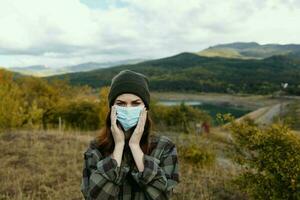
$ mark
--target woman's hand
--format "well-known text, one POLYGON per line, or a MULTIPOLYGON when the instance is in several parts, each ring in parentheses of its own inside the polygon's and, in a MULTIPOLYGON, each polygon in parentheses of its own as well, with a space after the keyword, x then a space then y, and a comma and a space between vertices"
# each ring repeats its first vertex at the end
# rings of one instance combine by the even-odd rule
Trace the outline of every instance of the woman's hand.
POLYGON ((125 137, 124 133, 121 128, 117 125, 116 121, 117 119, 116 114, 116 110, 115 106, 112 106, 111 115, 111 131, 114 139, 115 145, 114 150, 112 154, 112 158, 116 160, 119 167, 121 164, 124 147, 125 141, 125 137))
POLYGON ((144 107, 141 112, 140 115, 139 120, 135 129, 130 138, 129 142, 129 146, 139 146, 141 138, 143 134, 146 120, 147 116, 147 111, 145 107, 144 107))
POLYGON ((125 135, 123 131, 119 125, 117 125, 116 120, 117 122, 116 108, 113 104, 111 112, 111 131, 114 139, 115 145, 124 145, 125 143, 125 135))

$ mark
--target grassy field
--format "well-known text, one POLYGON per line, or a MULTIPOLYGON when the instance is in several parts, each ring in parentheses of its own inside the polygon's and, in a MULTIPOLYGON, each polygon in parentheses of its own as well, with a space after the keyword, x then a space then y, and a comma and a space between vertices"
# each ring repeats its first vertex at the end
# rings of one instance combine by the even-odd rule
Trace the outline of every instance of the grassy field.
MULTIPOLYGON (((53 199, 58 200, 62 199, 75 200, 83 199, 80 190, 83 159, 83 152, 87 146, 89 141, 97 132, 70 132, 60 133, 56 131, 7 131, 0 134, 0 149, 1 153, 0 168, 0 200, 6 200, 53 199)), ((179 156, 180 177, 181 182, 176 188, 172 200, 221 199, 245 199, 247 198, 235 190, 230 182, 231 178, 237 173, 237 169, 227 157, 228 151, 224 151, 230 144, 228 135, 217 130, 213 130, 210 136, 188 136, 184 134, 174 133, 164 133, 168 136, 177 144, 179 156), (183 151, 192 141, 200 146, 202 150, 209 152, 216 156, 214 160, 208 164, 190 162, 184 158, 183 151)))
MULTIPOLYGON (((58 200, 62 199, 75 200, 83 199, 80 189, 83 163, 83 153, 87 147, 89 142, 98 132, 82 132, 78 131, 60 132, 56 130, 43 131, 33 130, 13 130, 9 131, 0 132, 0 200, 49 200, 53 199, 58 200)), ((171 200, 200 200, 223 199, 233 200, 238 199, 247 199, 247 196, 236 189, 232 181, 239 172, 239 167, 234 164, 230 159, 233 153, 230 134, 214 126, 209 135, 198 136, 172 132, 160 132, 159 134, 167 135, 176 143, 179 156, 180 183, 175 189, 175 193, 171 200), (186 155, 193 155, 192 159, 186 155)), ((205 94, 197 96, 193 94, 185 94, 183 99, 213 101, 219 102, 224 101, 247 107, 257 107, 273 105, 279 100, 264 96, 238 96, 205 94)), ((285 117, 291 117, 296 129, 300 118, 299 111, 299 102, 296 101, 288 105, 285 117)), ((166 93, 162 95, 156 94, 162 98, 171 99, 180 99, 184 96, 174 93, 166 93)))
POLYGON ((8 132, 1 134, 0 144, 2 153, 0 165, 1 188, 0 195, 0 199, 12 199, 16 200, 35 199, 82 199, 78 190, 81 173, 82 163, 82 152, 86 145, 86 141, 71 135, 65 135, 53 134, 42 132, 36 132, 27 131, 23 132, 8 132))

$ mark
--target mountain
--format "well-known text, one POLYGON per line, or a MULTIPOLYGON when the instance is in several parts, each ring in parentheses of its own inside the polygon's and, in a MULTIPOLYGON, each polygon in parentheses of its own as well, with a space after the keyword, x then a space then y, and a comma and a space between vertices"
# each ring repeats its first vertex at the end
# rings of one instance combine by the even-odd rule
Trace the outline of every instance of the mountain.
POLYGON ((28 70, 37 71, 47 70, 48 68, 44 65, 32 65, 34 66, 29 66, 22 68, 24 67, 13 67, 10 69, 15 70, 27 70, 30 71, 28 70))
POLYGON ((101 68, 110 67, 125 64, 133 64, 144 61, 141 59, 132 59, 130 60, 125 60, 113 62, 105 62, 101 63, 93 62, 84 63, 76 65, 64 67, 63 68, 64 71, 69 73, 72 72, 77 72, 88 71, 101 68))
POLYGON ((292 59, 296 62, 300 63, 300 51, 295 51, 293 52, 288 54, 287 56, 292 59))
POLYGON ((237 43, 222 44, 210 47, 199 52, 196 53, 201 56, 214 57, 225 57, 229 58, 250 59, 262 59, 276 55, 285 55, 292 54, 295 52, 299 52, 300 50, 300 45, 294 44, 288 44, 284 45, 276 44, 269 44, 261 45, 255 42, 248 42, 250 43, 242 42, 235 42, 237 43))
POLYGON ((36 65, 20 67, 15 67, 7 68, 8 70, 21 73, 21 74, 28 75, 40 76, 41 77, 54 75, 67 73, 78 72, 88 71, 96 69, 114 66, 124 64, 133 64, 144 61, 140 59, 132 59, 130 60, 125 60, 113 62, 102 62, 104 63, 91 62, 83 63, 76 65, 61 67, 48 67, 44 65, 36 65))
MULTIPOLYGON (((184 52, 174 56, 132 64, 122 65, 109 68, 99 69, 86 72, 79 72, 47 77, 45 79, 51 79, 55 78, 62 79, 68 79, 72 85, 82 85, 86 84, 92 87, 97 88, 104 86, 109 86, 112 78, 115 75, 121 70, 128 69, 143 73, 150 78, 150 90, 157 91, 185 91, 206 92, 237 93, 268 94, 281 90, 281 83, 288 83, 287 93, 300 95, 300 63, 290 55, 279 55, 273 56, 263 59, 243 59, 216 57, 206 57, 197 55, 193 53, 184 52)), ((250 44, 253 46, 256 44, 250 44)))
POLYGON ((49 68, 44 65, 33 65, 31 66, 20 67, 16 67, 6 68, 9 70, 14 72, 18 72, 25 75, 33 75, 37 76, 50 75, 54 73, 50 73, 54 70, 50 68, 49 68))

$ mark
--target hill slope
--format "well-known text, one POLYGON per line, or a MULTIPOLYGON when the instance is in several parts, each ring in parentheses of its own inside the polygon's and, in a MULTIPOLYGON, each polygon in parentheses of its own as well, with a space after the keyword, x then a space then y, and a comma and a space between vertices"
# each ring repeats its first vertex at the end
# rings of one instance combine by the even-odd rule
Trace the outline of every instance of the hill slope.
POLYGON ((222 44, 210 47, 201 51, 197 53, 198 55, 212 57, 216 56, 223 57, 237 58, 250 59, 261 59, 269 57, 276 55, 285 55, 292 54, 296 52, 300 52, 300 45, 292 44, 283 45, 277 44, 269 44, 261 45, 257 43, 253 42, 246 43, 244 42, 235 42, 237 43, 222 44))
POLYGON ((143 73, 150 78, 150 89, 157 91, 187 91, 210 92, 233 93, 248 93, 265 94, 274 92, 280 90, 282 81, 289 83, 287 90, 289 94, 300 94, 300 64, 294 60, 286 56, 274 56, 266 59, 256 60, 233 59, 217 57, 212 58, 200 56, 192 53, 182 53, 170 57, 129 65, 124 65, 85 72, 65 74, 64 75, 45 77, 48 79, 58 78, 59 79, 69 79, 71 84, 82 85, 86 84, 96 88, 109 85, 113 76, 117 74, 120 70, 129 69, 143 73))

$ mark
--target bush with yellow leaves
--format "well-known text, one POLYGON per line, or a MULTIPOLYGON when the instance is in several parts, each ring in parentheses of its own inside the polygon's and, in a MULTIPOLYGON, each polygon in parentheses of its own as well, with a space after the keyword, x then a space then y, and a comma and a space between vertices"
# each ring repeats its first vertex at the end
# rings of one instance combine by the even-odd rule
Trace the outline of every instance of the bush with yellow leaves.
POLYGON ((179 145, 178 148, 179 153, 180 157, 184 159, 187 162, 191 164, 199 166, 199 167, 210 166, 214 164, 216 159, 216 155, 212 147, 209 145, 198 144, 194 142, 192 142, 188 145, 179 145))
POLYGON ((280 123, 275 123, 267 127, 261 128, 250 119, 246 119, 240 123, 234 122, 231 123, 230 129, 232 132, 236 154, 233 159, 242 166, 242 172, 236 180, 238 187, 254 199, 300 199, 300 140, 299 136, 292 132, 290 128, 286 124, 280 123))

